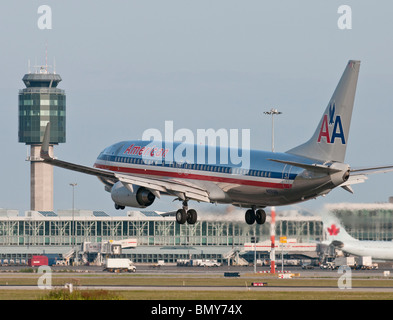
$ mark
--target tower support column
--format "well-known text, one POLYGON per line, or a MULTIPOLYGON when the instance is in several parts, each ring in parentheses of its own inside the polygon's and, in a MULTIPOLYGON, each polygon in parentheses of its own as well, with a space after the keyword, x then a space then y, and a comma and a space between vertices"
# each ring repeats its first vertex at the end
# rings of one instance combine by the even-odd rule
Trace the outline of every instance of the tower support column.
MULTIPOLYGON (((43 162, 40 156, 41 145, 31 145, 31 149, 30 158, 31 166, 30 173, 31 171, 30 194, 30 204, 31 210, 36 211, 53 211, 53 166, 50 165, 43 162)), ((49 146, 49 155, 53 157, 53 146, 49 146)))

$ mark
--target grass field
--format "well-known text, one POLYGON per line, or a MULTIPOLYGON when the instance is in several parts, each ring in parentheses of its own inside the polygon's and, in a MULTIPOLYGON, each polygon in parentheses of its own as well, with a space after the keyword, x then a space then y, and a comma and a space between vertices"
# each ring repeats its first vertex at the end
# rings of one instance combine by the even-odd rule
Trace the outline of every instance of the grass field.
MULTIPOLYGON (((297 292, 281 291, 277 292, 265 291, 225 291, 175 291, 147 291, 130 290, 126 291, 115 291, 114 293, 122 300, 212 300, 393 300, 393 294, 379 292, 369 293, 345 291, 341 292, 297 292)), ((36 289, 38 290, 0 290, 0 300, 35 300, 44 299, 48 292, 36 289)))
MULTIPOLYGON (((272 277, 251 276, 236 278, 225 278, 221 275, 208 275, 204 276, 198 275, 179 276, 171 275, 145 275, 129 274, 109 275, 86 274, 81 275, 75 274, 71 275, 53 274, 52 281, 52 286, 62 286, 66 283, 73 283, 76 290, 81 286, 97 285, 108 286, 168 286, 181 287, 208 286, 219 287, 223 290, 214 291, 180 290, 159 290, 153 291, 137 290, 132 288, 114 292, 117 298, 127 300, 247 300, 277 300, 281 299, 292 300, 393 300, 393 292, 360 292, 348 290, 343 290, 332 292, 327 291, 290 291, 285 288, 296 286, 306 287, 312 290, 312 287, 326 287, 337 288, 337 279, 331 278, 309 278, 279 279, 272 277), (252 282, 267 282, 268 286, 283 287, 282 291, 267 291, 262 288, 255 290, 249 290, 252 282), (225 287, 237 287, 245 290, 231 290, 225 287)), ((0 300, 34 300, 46 298, 49 290, 23 290, 7 290, 6 286, 25 285, 36 286, 40 275, 34 274, 0 274, 0 300)), ((393 288, 393 280, 381 278, 353 278, 352 283, 352 288, 363 287, 393 288)))

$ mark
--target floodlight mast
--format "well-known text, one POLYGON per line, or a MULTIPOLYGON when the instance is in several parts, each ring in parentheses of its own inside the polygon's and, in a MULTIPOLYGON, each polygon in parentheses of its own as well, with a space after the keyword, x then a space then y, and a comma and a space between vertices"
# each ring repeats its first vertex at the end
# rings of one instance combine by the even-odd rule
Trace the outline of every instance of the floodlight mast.
POLYGON ((283 113, 274 108, 273 108, 269 111, 265 111, 264 114, 271 115, 272 117, 272 152, 274 152, 274 115, 278 115, 283 113))
MULTIPOLYGON (((271 209, 271 221, 270 225, 271 245, 271 251, 270 255, 271 263, 271 271, 270 271, 273 275, 275 272, 275 223, 276 217, 275 208, 274 205, 271 209)), ((264 112, 264 114, 271 115, 272 117, 272 152, 274 152, 274 115, 278 115, 283 113, 274 108, 273 108, 269 111, 264 112)))

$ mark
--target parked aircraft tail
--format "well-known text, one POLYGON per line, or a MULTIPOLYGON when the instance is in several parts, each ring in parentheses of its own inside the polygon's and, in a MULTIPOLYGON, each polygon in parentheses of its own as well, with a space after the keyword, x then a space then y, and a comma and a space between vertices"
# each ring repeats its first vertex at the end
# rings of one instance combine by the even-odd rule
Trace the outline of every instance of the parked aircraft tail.
POLYGON ((343 225, 337 217, 330 213, 325 213, 321 215, 323 223, 324 232, 326 233, 326 238, 329 242, 338 241, 356 241, 356 239, 352 237, 352 236, 348 234, 343 225))
POLYGON ((324 161, 333 161, 344 162, 347 143, 355 95, 360 65, 360 61, 350 60, 347 65, 345 70, 337 86, 319 123, 313 136, 305 143, 286 152, 293 154, 324 161))

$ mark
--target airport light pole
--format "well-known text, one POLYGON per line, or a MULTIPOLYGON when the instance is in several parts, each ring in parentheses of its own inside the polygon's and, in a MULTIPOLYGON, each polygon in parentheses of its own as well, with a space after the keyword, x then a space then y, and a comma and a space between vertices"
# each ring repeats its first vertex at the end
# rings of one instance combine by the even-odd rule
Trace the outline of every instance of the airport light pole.
POLYGON ((265 111, 264 114, 271 115, 272 117, 272 152, 274 152, 274 115, 278 115, 283 113, 281 112, 276 109, 272 108, 270 111, 265 111))
POLYGON ((255 229, 254 230, 254 235, 255 236, 251 237, 251 241, 254 245, 254 273, 256 273, 256 262, 257 264, 256 255, 256 245, 257 241, 255 229))
POLYGON ((276 259, 275 252, 275 221, 276 219, 275 208, 273 205, 271 208, 271 221, 270 225, 271 245, 271 250, 270 254, 271 266, 271 271, 269 271, 273 274, 275 274, 275 257, 276 259))
POLYGON ((74 212, 74 207, 75 201, 74 203, 75 197, 75 188, 77 185, 77 183, 71 183, 68 185, 72 186, 72 220, 73 234, 71 235, 72 237, 72 244, 75 256, 75 262, 77 262, 77 254, 75 250, 76 244, 76 240, 75 236, 76 234, 75 229, 74 212))
MULTIPOLYGON (((271 245, 271 251, 270 255, 271 263, 271 273, 275 274, 275 223, 276 217, 275 208, 274 205, 271 209, 271 221, 270 225, 271 245)), ((272 152, 274 152, 274 115, 278 115, 283 113, 281 112, 276 109, 273 108, 269 111, 264 112, 264 114, 271 115, 272 117, 272 152)))

